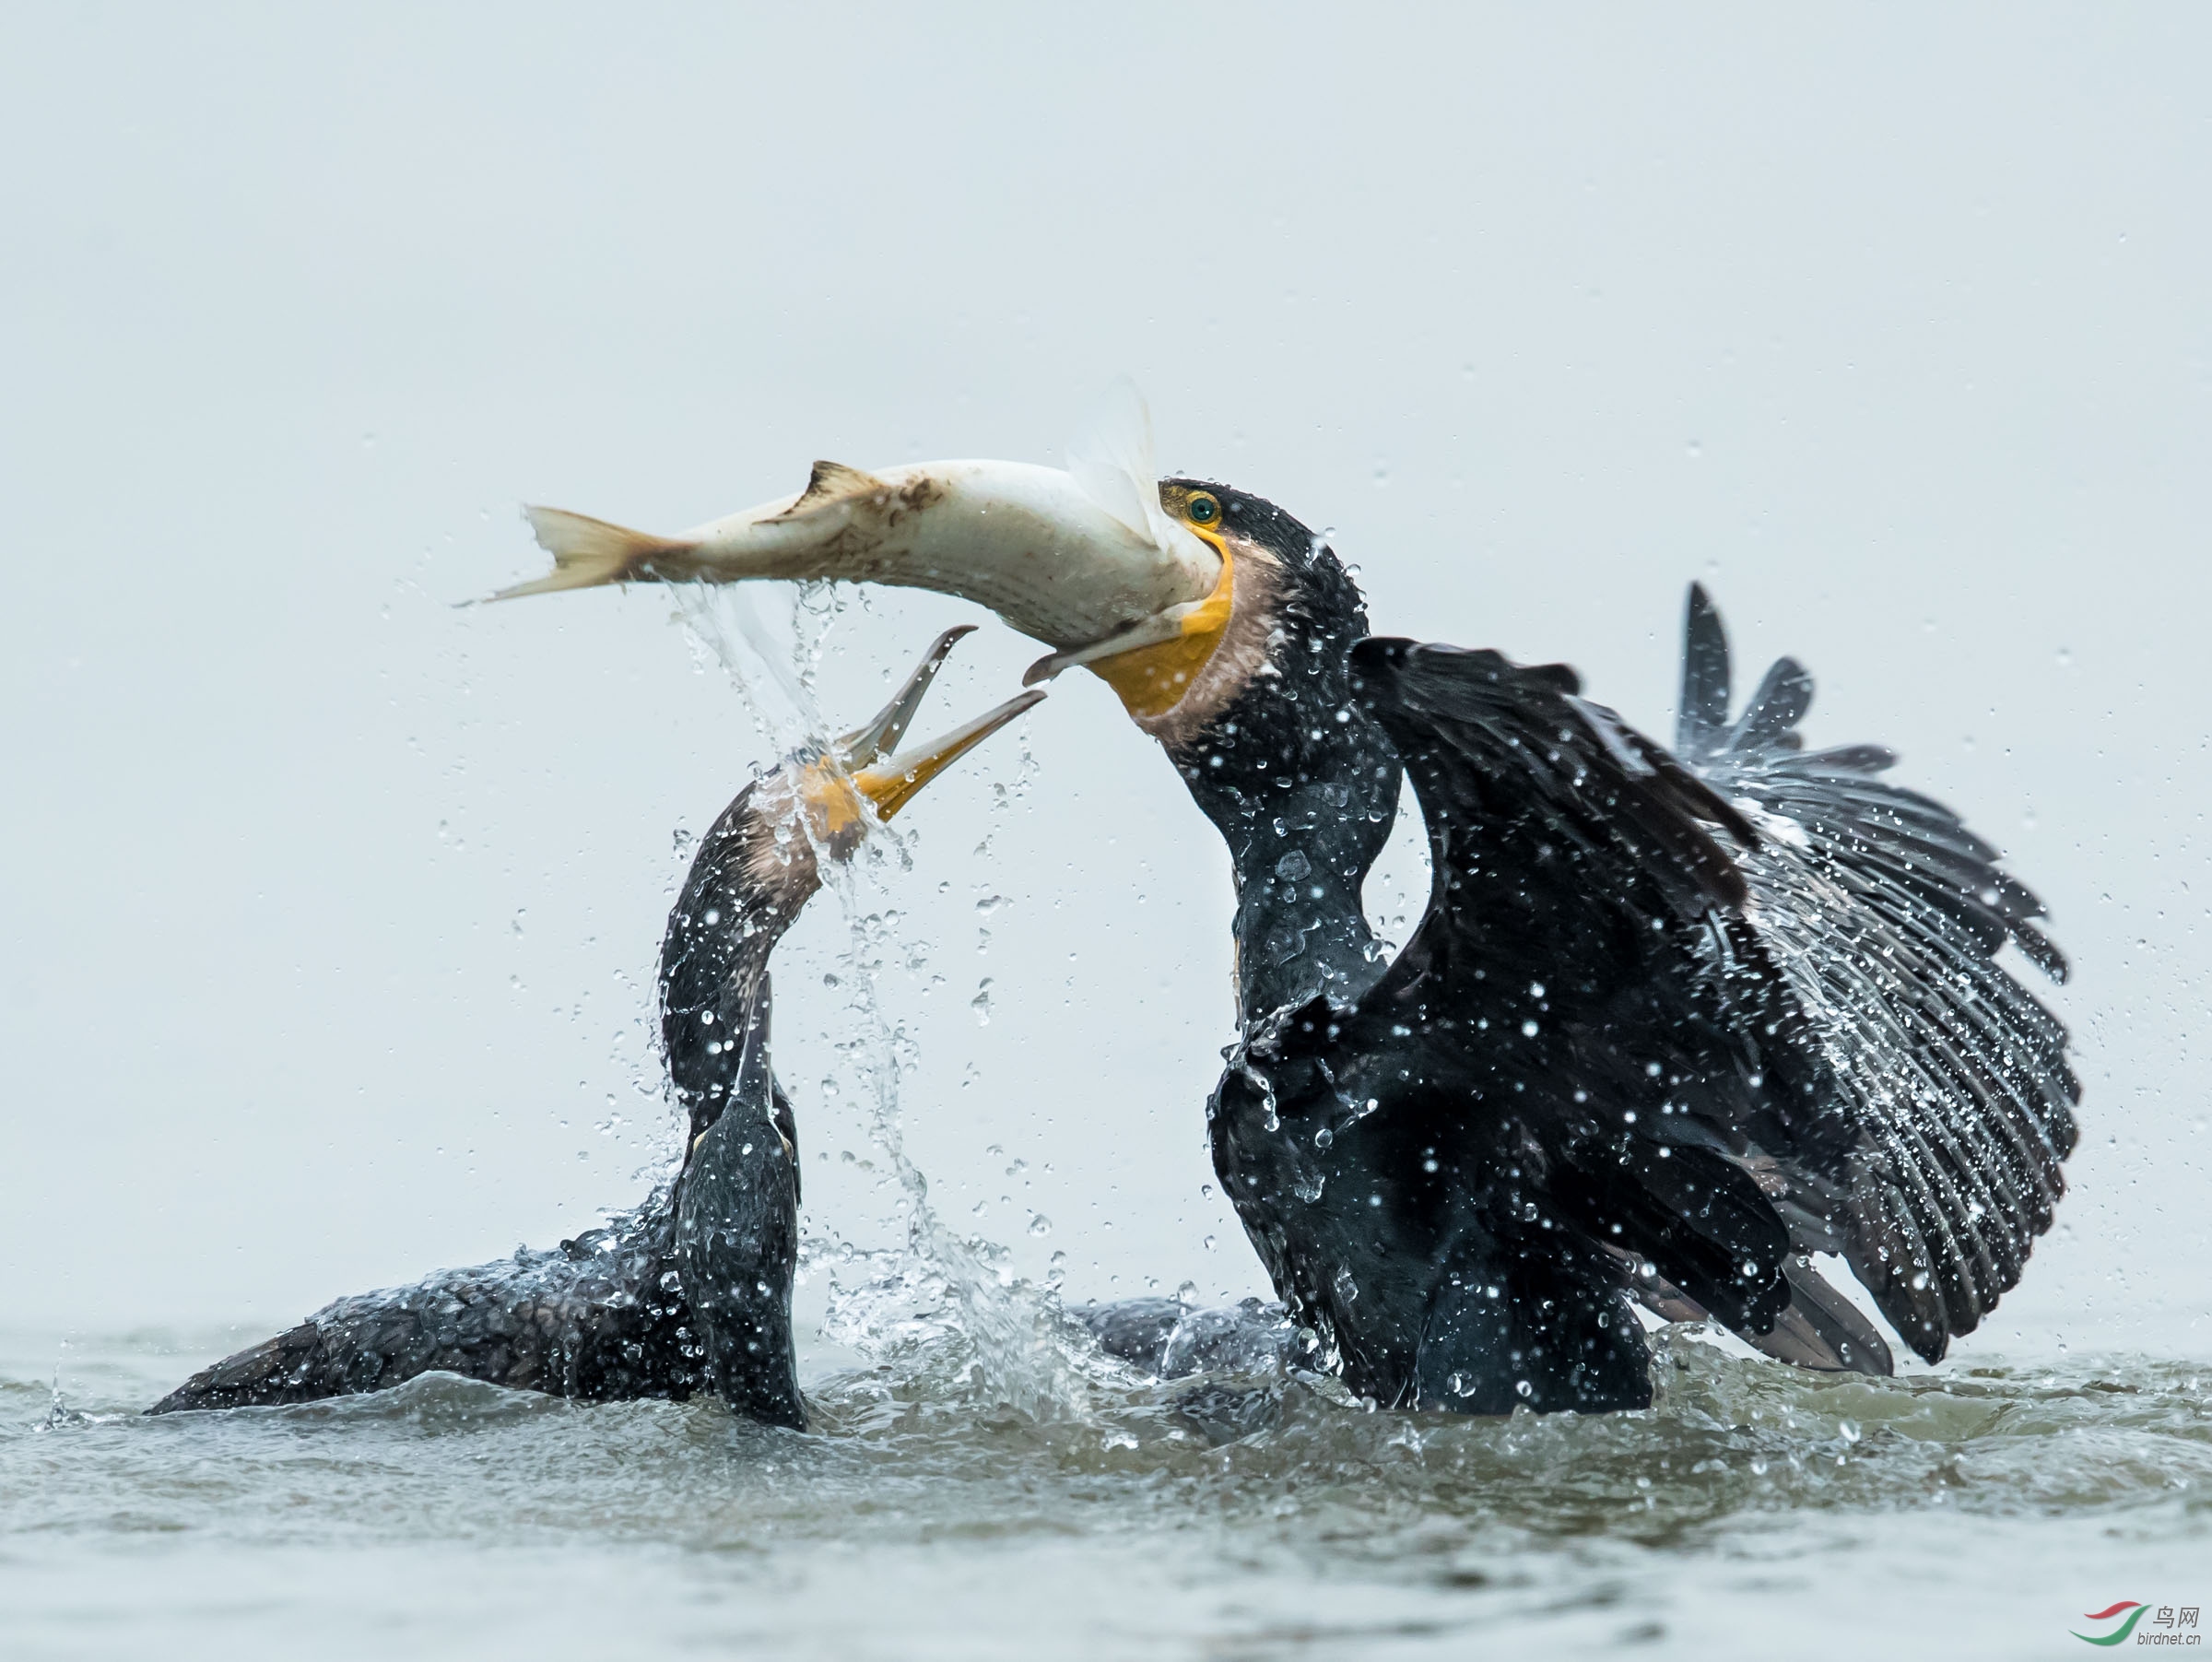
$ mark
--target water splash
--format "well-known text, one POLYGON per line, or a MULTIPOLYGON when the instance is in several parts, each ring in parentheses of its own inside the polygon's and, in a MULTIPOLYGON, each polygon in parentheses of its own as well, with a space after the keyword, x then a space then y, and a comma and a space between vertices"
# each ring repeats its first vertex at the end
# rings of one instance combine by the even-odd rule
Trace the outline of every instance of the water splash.
MULTIPOLYGON (((907 846, 889 828, 881 828, 847 861, 815 848, 826 888, 837 897, 847 928, 843 985, 852 1031, 838 1046, 858 1081, 866 1137, 896 1187, 904 1239, 889 1249, 861 1248, 828 1226, 807 1225, 801 1263, 830 1265, 824 1336, 877 1361, 912 1367, 925 1354, 973 1393, 1041 1420, 1090 1416, 1095 1385, 1118 1375, 1061 1310, 1058 1293, 1014 1276, 1009 1249, 978 1232, 954 1232, 932 1207, 926 1177, 905 1149, 899 1079, 918 1059, 912 1039, 885 1012, 877 984, 882 966, 911 960, 883 883, 888 871, 911 866, 907 846)), ((701 665, 721 667, 779 755, 827 755, 834 735, 814 699, 814 683, 825 640, 841 611, 828 584, 801 590, 794 597, 782 640, 754 606, 747 584, 679 586, 677 614, 701 665)), ((1016 779, 994 789, 992 812, 1000 819, 1025 792, 1036 765, 1025 743, 1016 779)))

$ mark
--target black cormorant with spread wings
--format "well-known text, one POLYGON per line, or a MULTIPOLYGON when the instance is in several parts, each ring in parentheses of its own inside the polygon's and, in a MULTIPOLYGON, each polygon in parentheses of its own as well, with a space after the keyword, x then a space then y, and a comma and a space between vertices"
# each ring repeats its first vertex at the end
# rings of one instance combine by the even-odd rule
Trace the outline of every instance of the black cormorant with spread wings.
POLYGON ((941 769, 1039 699, 1024 693, 934 743, 892 755, 959 629, 947 631, 884 712, 822 754, 802 755, 741 790, 702 840, 666 928, 658 979, 662 1031, 670 1079, 688 1121, 683 1164, 673 1182, 635 1209, 553 1249, 434 1275, 411 1287, 340 1299, 288 1331, 206 1369, 157 1404, 151 1412, 295 1402, 385 1388, 429 1371, 446 1371, 508 1387, 595 1400, 719 1394, 736 1411, 769 1424, 805 1425, 790 1326, 800 1185, 794 1113, 770 1067, 771 953, 821 882, 819 861, 849 858, 872 822, 892 817, 941 769))
POLYGON ((1232 605, 1218 642, 1174 703, 1156 707, 1146 651, 1094 661, 1162 743, 1233 854, 1243 1037, 1210 1107, 1216 1166, 1285 1302, 1333 1348, 1347 1383, 1385 1403, 1486 1410, 1634 1406, 1649 1398, 1644 1340, 1623 1293, 1673 1315, 1711 1314, 1772 1353, 1809 1366, 1888 1372, 1880 1336, 1814 1268, 1810 1254, 1838 1253, 1909 1346, 1933 1361, 2013 1286, 2061 1191, 2078 1092, 2059 1026, 1994 958, 2008 939, 2053 974, 2064 962, 2033 925, 2041 905, 1946 808, 1880 778, 1893 758, 1872 746, 1805 753, 1798 732, 1812 684, 1794 662, 1778 663, 1732 722, 1725 638, 1703 592, 1692 590, 1676 755, 1583 697, 1573 671, 1367 634, 1357 591, 1323 542, 1270 503, 1187 479, 1162 486, 1163 501, 1220 544, 1232 605), (1358 897, 1393 816, 1402 765, 1421 806, 1433 871, 1428 912, 1394 959, 1376 949, 1358 897))

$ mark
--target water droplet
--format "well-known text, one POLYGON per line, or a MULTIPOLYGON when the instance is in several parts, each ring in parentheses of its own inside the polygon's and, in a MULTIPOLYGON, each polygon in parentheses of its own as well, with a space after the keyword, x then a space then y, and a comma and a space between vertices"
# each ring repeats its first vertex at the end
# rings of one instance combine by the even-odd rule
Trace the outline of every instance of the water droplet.
POLYGON ((1208 1234, 1202 1239, 1202 1246, 1204 1250, 1210 1252, 1216 1249, 1217 1241, 1215 1236, 1208 1234))
POLYGON ((1465 1372, 1453 1372, 1447 1380, 1447 1387, 1453 1395, 1463 1397, 1472 1395, 1477 1382, 1465 1372))
POLYGON ((1861 1439, 1861 1430, 1855 1422, 1846 1419, 1839 1421, 1838 1431, 1847 1444, 1855 1444, 1861 1439))
POLYGON ((991 988, 993 984, 993 978, 985 977, 980 983, 977 992, 969 1006, 975 1014, 980 1026, 989 1026, 992 1008, 991 988))
POLYGON ((1538 1022, 1533 1019, 1527 1019, 1520 1025, 1524 1036, 1534 1038, 1540 1031, 1538 1022))
MULTIPOLYGON (((1031 1219, 1028 1227, 1028 1232, 1031 1236, 1041 1238, 1047 1236, 1051 1232, 1052 1225, 1049 1220, 1043 1214, 1035 1214, 1031 1219)), ((1055 1263, 1063 1255, 1055 1254, 1055 1263)))
POLYGON ((1516 1394, 1524 1398, 1530 1398, 1533 1395, 1533 1388, 1530 1381, 1524 1379, 1516 1382, 1515 1388, 1516 1394))

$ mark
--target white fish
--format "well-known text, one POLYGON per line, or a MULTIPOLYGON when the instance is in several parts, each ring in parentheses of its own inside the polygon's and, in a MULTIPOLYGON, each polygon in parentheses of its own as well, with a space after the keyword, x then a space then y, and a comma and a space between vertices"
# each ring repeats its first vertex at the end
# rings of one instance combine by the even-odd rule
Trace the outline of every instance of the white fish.
POLYGON ((1134 387, 1122 382, 1110 394, 1088 433, 1070 448, 1070 471, 1013 462, 973 460, 904 465, 869 472, 830 462, 817 462, 806 490, 668 537, 637 531, 561 510, 530 506, 524 511, 541 546, 555 557, 551 574, 502 590, 495 599, 619 583, 826 578, 936 590, 979 602, 1018 631, 1065 652, 1152 629, 1211 595, 1223 570, 1220 553, 1161 510, 1153 466, 1150 418, 1134 387))

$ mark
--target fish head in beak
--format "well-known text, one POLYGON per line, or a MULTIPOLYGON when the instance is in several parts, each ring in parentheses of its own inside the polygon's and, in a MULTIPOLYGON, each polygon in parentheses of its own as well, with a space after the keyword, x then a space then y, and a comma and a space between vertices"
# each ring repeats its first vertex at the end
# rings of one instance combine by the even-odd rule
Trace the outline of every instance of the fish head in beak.
POLYGON ((1213 595, 1222 575, 1219 548, 1163 504, 1153 466, 1149 418, 1134 389, 1124 385, 1068 451, 1066 469, 1001 461, 948 461, 865 470, 818 461, 804 491, 671 536, 648 534, 558 509, 524 510, 538 541, 555 559, 553 572, 500 592, 500 599, 612 583, 767 579, 863 582, 952 593, 987 607, 1016 630, 1063 652, 1089 647, 1213 595))
POLYGON ((1333 712, 1343 707, 1345 654, 1366 629, 1364 605, 1355 583, 1322 537, 1264 498, 1218 483, 1179 477, 1157 486, 1163 511, 1219 561, 1214 585, 1205 596, 1168 608, 1113 636, 1041 659, 1023 677, 1034 685, 1073 667, 1086 667, 1109 683, 1135 722, 1176 754, 1228 725, 1263 729, 1299 725, 1290 705, 1333 712))
MULTIPOLYGON (((673 537, 653 536, 554 510, 527 511, 541 544, 555 555, 554 572, 505 592, 508 595, 633 581, 843 580, 929 589, 971 600, 1054 650, 1024 678, 1030 685, 1080 666, 1106 679, 1135 722, 1176 752, 1229 720, 1240 701, 1272 677, 1298 677, 1324 660, 1338 666, 1365 624, 1357 587, 1321 539, 1271 502, 1225 486, 1155 474, 1149 417, 1135 389, 1123 383, 1105 400, 1086 432, 1068 447, 1066 469, 991 461, 921 464, 870 472, 818 462, 805 491, 673 537)), ((822 812, 842 824, 844 810, 827 804, 822 812)))

